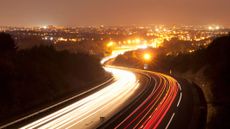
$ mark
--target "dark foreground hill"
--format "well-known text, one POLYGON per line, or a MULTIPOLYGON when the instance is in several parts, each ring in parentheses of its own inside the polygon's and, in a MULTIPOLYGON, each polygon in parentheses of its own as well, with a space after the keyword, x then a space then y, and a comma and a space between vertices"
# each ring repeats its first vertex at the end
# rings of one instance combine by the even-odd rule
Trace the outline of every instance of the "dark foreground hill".
POLYGON ((0 120, 7 118, 26 111, 32 108, 46 103, 67 95, 70 93, 77 93, 81 92, 90 88, 89 85, 91 83, 101 81, 108 75, 102 68, 100 64, 99 59, 94 56, 79 53, 77 54, 70 53, 66 51, 57 51, 51 46, 42 46, 36 47, 26 50, 22 50, 18 51, 14 41, 10 35, 4 33, 0 33, 0 115, 0 120))
MULTIPOLYGON (((183 77, 196 83, 200 85, 206 97, 208 105, 208 123, 207 128, 211 129, 215 129, 219 128, 223 129, 230 128, 230 126, 228 123, 230 119, 229 117, 230 113, 230 93, 229 95, 230 87, 230 35, 221 37, 214 39, 212 43, 206 48, 201 49, 191 53, 184 53, 176 55, 170 55, 166 56, 157 51, 153 50, 147 50, 152 52, 154 56, 152 62, 149 62, 149 70, 157 71, 167 73, 169 74, 171 72, 175 76, 183 77)), ((137 51, 129 52, 123 55, 118 56, 114 62, 117 65, 130 66, 139 68, 143 68, 143 61, 142 56, 137 56, 142 54, 144 50, 137 51)))

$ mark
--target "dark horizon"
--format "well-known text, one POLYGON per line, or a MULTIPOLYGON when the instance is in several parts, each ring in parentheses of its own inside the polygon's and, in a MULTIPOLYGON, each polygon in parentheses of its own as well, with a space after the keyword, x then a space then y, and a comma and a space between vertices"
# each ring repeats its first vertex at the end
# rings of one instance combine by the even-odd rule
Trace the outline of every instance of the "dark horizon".
POLYGON ((0 7, 0 12, 1 18, 0 25, 7 26, 38 26, 47 25, 70 26, 74 27, 77 26, 84 26, 111 25, 129 25, 134 24, 138 25, 157 24, 173 25, 174 24, 181 25, 179 24, 190 25, 200 25, 215 24, 222 25, 226 27, 230 27, 230 17, 227 17, 227 13, 230 12, 230 7, 229 9, 230 1, 228 0, 201 0, 173 0, 175 1, 167 0, 140 0, 131 0, 133 1, 125 0, 118 0, 114 1, 110 0, 100 0, 96 1, 90 0, 72 0, 66 1, 58 0, 42 0, 38 1, 26 0, 22 0, 19 2, 15 0, 2 1, 0 7))

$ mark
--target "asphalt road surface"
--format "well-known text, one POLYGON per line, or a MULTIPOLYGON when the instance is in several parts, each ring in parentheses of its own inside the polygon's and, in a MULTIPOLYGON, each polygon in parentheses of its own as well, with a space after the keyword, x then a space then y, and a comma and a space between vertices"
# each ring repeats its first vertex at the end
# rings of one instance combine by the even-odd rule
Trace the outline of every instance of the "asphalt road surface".
MULTIPOLYGON (((117 128, 121 129, 125 128, 129 129, 136 128, 143 128, 147 129, 152 128, 163 128, 167 129, 174 128, 182 129, 191 128, 199 128, 200 126, 199 120, 201 119, 199 115, 205 107, 199 106, 202 105, 196 89, 188 83, 181 81, 182 85, 176 80, 170 76, 159 73, 142 70, 127 68, 108 66, 105 69, 113 74, 115 80, 111 83, 105 83, 103 88, 69 105, 35 120, 33 122, 29 122, 19 127, 24 129, 31 128, 53 128, 57 129, 66 128, 80 129, 103 128, 117 128)), ((9 128, 21 121, 26 121, 32 116, 30 115, 1 126, 0 128, 9 128)), ((35 115, 41 113, 42 111, 34 112, 35 115)))

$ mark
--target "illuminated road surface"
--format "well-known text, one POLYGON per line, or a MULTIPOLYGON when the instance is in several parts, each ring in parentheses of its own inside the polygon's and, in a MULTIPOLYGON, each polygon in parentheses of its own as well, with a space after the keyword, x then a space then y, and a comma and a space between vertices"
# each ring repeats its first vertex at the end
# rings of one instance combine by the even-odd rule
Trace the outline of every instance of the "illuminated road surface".
MULTIPOLYGON (((21 128, 56 128, 54 129, 63 128, 75 128, 79 129, 84 128, 95 128, 99 126, 104 122, 109 119, 120 111, 132 101, 131 97, 135 91, 139 88, 139 83, 134 73, 110 67, 105 69, 113 73, 117 81, 97 92, 71 105, 60 110, 41 119, 27 125, 21 128)), ((143 128, 147 129, 152 128, 157 128, 167 113, 175 99, 181 89, 179 85, 176 80, 166 75, 158 73, 143 71, 139 70, 141 72, 148 74, 151 78, 155 80, 154 87, 146 99, 134 110, 124 119, 118 124, 113 128, 143 128)), ((172 119, 171 118, 165 128, 168 128, 172 119)), ((138 71, 138 70, 134 70, 130 69, 130 71, 138 71)), ((179 105, 179 100, 177 105, 179 105)))
POLYGON ((45 117, 27 125, 21 128, 56 128, 54 129, 63 128, 75 128, 79 129, 84 128, 94 128, 101 124, 104 120, 108 119, 123 108, 129 100, 131 95, 138 89, 139 84, 134 73, 122 70, 111 68, 106 68, 106 70, 112 72, 116 80, 115 82, 101 90, 93 94, 62 109, 45 117))
MULTIPOLYGON (((158 127, 161 123, 163 119, 166 115, 171 107, 172 103, 174 102, 176 97, 181 89, 179 85, 176 80, 171 77, 168 76, 163 74, 151 72, 144 72, 147 73, 151 78, 155 80, 155 86, 154 88, 145 100, 139 105, 138 105, 136 109, 130 113, 127 117, 114 127, 112 128, 119 128, 124 129, 122 128, 128 129, 135 128, 139 128, 150 129, 148 128, 154 129, 158 127)), ((168 128, 172 119, 171 118, 165 128, 168 128)), ((182 98, 180 98, 177 106, 179 106, 180 100, 182 98)))
MULTIPOLYGON (((23 126, 22 129, 33 128, 38 128, 43 129, 47 128, 56 129, 66 128, 83 129, 87 129, 96 128, 107 122, 109 120, 113 119, 115 115, 121 116, 117 114, 117 113, 127 109, 139 96, 143 91, 145 87, 154 87, 149 93, 148 91, 147 97, 138 105, 124 118, 119 120, 120 122, 112 128, 143 128, 147 129, 152 128, 156 128, 159 126, 171 107, 172 104, 175 100, 176 96, 180 94, 180 98, 178 102, 177 106, 179 106, 182 95, 180 86, 174 78, 162 74, 141 70, 125 68, 123 71, 124 68, 112 67, 105 67, 105 69, 113 74, 115 81, 104 88, 74 103, 55 112, 33 122, 23 126), (144 86, 140 82, 140 78, 136 77, 137 73, 143 76, 148 76, 149 82, 154 79, 154 83, 149 83, 149 86, 144 86)), ((175 114, 174 113, 165 128, 168 128, 175 114)), ((102 64, 103 63, 110 59, 115 57, 109 57, 102 60, 102 64)))
MULTIPOLYGON (((129 68, 124 68, 128 71, 132 71, 140 73, 143 73, 149 77, 154 80, 155 86, 152 90, 150 94, 148 96, 141 104, 137 106, 135 110, 133 111, 123 120, 117 124, 111 126, 107 126, 110 128, 112 127, 118 129, 129 129, 138 128, 151 129, 155 129, 159 126, 171 107, 173 102, 177 101, 177 107, 178 107, 182 98, 182 91, 181 87, 177 81, 171 77, 160 73, 152 72, 148 71, 129 68), (179 100, 174 100, 178 94, 179 96, 179 100)), ((121 53, 117 53, 103 59, 101 62, 103 64, 110 59, 114 58, 115 57, 121 53)), ((164 128, 169 128, 170 124, 174 117, 175 113, 174 113, 169 120, 164 128)))

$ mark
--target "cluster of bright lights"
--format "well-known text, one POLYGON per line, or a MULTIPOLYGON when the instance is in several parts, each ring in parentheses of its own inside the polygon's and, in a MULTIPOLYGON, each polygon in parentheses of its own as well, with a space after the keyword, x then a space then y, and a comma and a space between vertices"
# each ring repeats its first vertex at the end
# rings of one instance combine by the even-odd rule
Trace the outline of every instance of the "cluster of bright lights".
POLYGON ((157 38, 149 40, 141 39, 140 38, 128 39, 123 41, 119 41, 115 42, 116 41, 110 41, 106 43, 106 46, 109 48, 113 47, 113 49, 122 49, 124 48, 133 50, 131 49, 139 49, 137 48, 143 49, 147 49, 145 48, 150 47, 157 48, 161 46, 165 39, 164 37, 162 38, 157 38))
POLYGON ((112 47, 114 44, 113 40, 112 42, 111 40, 108 44, 107 42, 107 47, 112 47))
POLYGON ((57 41, 66 41, 64 42, 68 41, 68 39, 61 37, 57 39, 59 40, 57 41))
POLYGON ((210 25, 209 27, 208 25, 208 30, 219 30, 220 28, 220 26, 216 25, 210 25))

